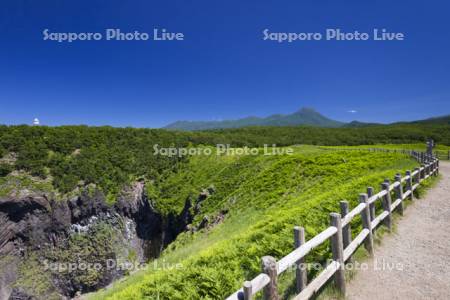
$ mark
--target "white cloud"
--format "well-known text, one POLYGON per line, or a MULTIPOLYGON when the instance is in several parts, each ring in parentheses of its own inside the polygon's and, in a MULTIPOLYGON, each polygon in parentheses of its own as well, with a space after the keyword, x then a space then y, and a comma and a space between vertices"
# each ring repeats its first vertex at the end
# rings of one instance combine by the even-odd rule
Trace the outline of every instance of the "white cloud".
POLYGON ((355 110, 350 110, 346 112, 350 113, 354 114, 352 113, 357 113, 357 111, 355 110))

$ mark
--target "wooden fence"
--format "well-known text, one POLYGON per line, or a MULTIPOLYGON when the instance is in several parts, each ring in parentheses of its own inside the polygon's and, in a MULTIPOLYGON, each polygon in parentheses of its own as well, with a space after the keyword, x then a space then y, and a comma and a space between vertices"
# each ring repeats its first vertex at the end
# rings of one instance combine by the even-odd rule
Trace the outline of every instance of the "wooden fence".
POLYGON ((227 300, 251 300, 258 292, 262 291, 264 300, 279 300, 279 295, 277 281, 279 275, 291 267, 295 267, 295 277, 297 294, 294 298, 295 300, 308 299, 315 295, 333 276, 337 289, 345 296, 345 263, 349 261, 352 255, 363 242, 368 254, 373 255, 373 232, 382 223, 390 232, 392 228, 392 214, 395 210, 402 215, 404 207, 404 200, 409 199, 414 200, 413 192, 417 189, 421 182, 431 176, 436 176, 439 172, 439 159, 421 152, 406 150, 405 154, 411 155, 421 163, 421 167, 411 171, 407 171, 403 178, 400 174, 396 175, 393 184, 386 180, 381 184, 381 191, 375 194, 372 187, 367 187, 367 192, 359 195, 360 204, 350 211, 348 202, 344 201, 340 202, 341 213, 330 213, 330 227, 306 242, 303 227, 294 227, 294 240, 295 250, 277 261, 271 256, 262 257, 262 272, 250 281, 245 281, 242 288, 227 298, 227 300), (307 270, 305 266, 305 256, 315 248, 330 239, 332 259, 330 264, 309 283, 307 281, 307 270), (362 229, 352 241, 350 222, 359 215, 362 220, 362 229), (382 204, 382 212, 376 216, 375 204, 380 199, 382 204))

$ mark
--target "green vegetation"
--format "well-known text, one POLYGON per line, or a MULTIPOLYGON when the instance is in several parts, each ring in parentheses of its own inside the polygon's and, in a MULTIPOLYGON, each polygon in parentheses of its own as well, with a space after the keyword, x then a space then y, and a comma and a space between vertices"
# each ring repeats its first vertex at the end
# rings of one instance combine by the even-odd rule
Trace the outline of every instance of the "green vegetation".
POLYGON ((169 170, 181 159, 153 156, 153 144, 158 143, 166 146, 180 146, 189 144, 187 137, 179 137, 177 133, 168 133, 162 130, 129 129, 117 129, 109 127, 90 128, 83 126, 50 127, 8 126, 0 126, 0 146, 7 153, 14 153, 18 156, 13 167, 18 170, 23 170, 34 176, 45 178, 50 176, 55 189, 62 193, 70 192, 79 185, 95 184, 107 194, 116 195, 122 186, 139 177, 143 176, 154 179, 158 178, 158 174, 164 170, 169 170))
MULTIPOLYGON (((114 288, 91 295, 92 299, 221 299, 240 287, 243 280, 251 278, 260 272, 260 257, 268 254, 280 259, 292 249, 292 226, 299 225, 305 227, 308 239, 328 226, 328 213, 339 210, 338 201, 347 198, 355 207, 358 194, 370 185, 377 187, 384 178, 391 178, 400 170, 412 169, 416 163, 404 155, 392 153, 376 153, 353 151, 326 151, 314 146, 294 146, 294 155, 217 155, 205 156, 169 157, 154 154, 153 146, 157 144, 161 147, 198 147, 214 149, 215 144, 228 144, 232 147, 261 147, 265 144, 281 146, 300 144, 331 146, 353 146, 367 144, 377 147, 422 149, 424 142, 431 136, 444 151, 450 144, 450 127, 446 125, 400 124, 401 125, 346 128, 279 127, 260 127, 192 132, 183 132, 148 129, 73 126, 53 127, 0 126, 0 195, 16 195, 22 191, 43 191, 67 196, 78 191, 99 189, 103 191, 109 204, 113 204, 117 195, 125 186, 136 180, 144 180, 147 194, 157 210, 167 216, 181 213, 188 199, 195 217, 188 230, 182 233, 163 253, 159 260, 171 265, 182 263, 182 269, 159 269, 151 268, 135 273, 122 282, 114 283, 114 288), (402 143, 417 143, 407 147, 402 143)), ((68 247, 52 254, 54 259, 66 260, 73 256, 92 261, 103 261, 118 252, 123 260, 135 260, 136 254, 129 250, 119 251, 113 245, 123 245, 109 226, 94 228, 94 232, 76 234, 67 239, 68 247)), ((90 287, 96 286, 103 276, 95 272, 74 274, 76 283, 90 287)), ((326 243, 306 257, 309 262, 324 262, 329 256, 326 243)), ((292 272, 280 277, 280 286, 287 297, 292 289, 292 272)), ((356 231, 361 224, 356 223, 352 226, 356 231)))
POLYGON ((14 167, 12 165, 4 163, 0 163, 0 177, 4 177, 6 176, 14 170, 14 167))
POLYGON ((39 258, 35 254, 31 254, 30 256, 20 261, 18 271, 18 279, 15 283, 15 286, 25 289, 26 292, 31 294, 38 298, 44 298, 50 300, 54 300, 61 299, 54 287, 51 283, 51 274, 48 272, 43 272, 43 266, 39 258))
MULTIPOLYGON (((384 143, 424 143, 430 136, 439 144, 450 145, 450 126, 435 124, 400 124, 398 125, 362 127, 358 128, 273 127, 255 127, 215 130, 199 132, 182 132, 152 129, 73 126, 52 127, 36 126, 0 126, 0 155, 15 154, 13 169, 27 171, 30 175, 42 178, 51 178, 54 189, 63 194, 70 192, 80 185, 94 184, 104 192, 110 202, 114 202, 115 197, 122 187, 142 177, 149 182, 161 183, 182 164, 186 162, 185 158, 154 155, 153 145, 157 144, 163 147, 183 147, 205 145, 228 144, 233 147, 260 147, 265 144, 281 146, 287 146, 295 144, 326 145, 354 145, 384 143)), ((0 163, 0 177, 10 173, 12 167, 0 163)))
POLYGON ((41 179, 43 178, 29 176, 29 175, 22 172, 19 172, 14 174, 11 173, 4 177, 0 177, 0 196, 20 196, 30 192, 39 193, 50 193, 55 192, 53 188, 52 183, 48 180, 41 179))
POLYGON ((107 267, 107 260, 115 260, 126 261, 128 258, 128 251, 127 247, 121 239, 119 230, 123 229, 123 223, 115 227, 105 222, 101 222, 92 226, 85 232, 71 234, 65 243, 64 247, 60 247, 52 251, 50 250, 46 252, 48 256, 47 258, 50 262, 63 263, 83 263, 101 267, 92 267, 83 269, 79 268, 73 270, 65 269, 53 271, 58 272, 58 276, 63 276, 72 281, 74 285, 82 287, 92 290, 94 287, 99 286, 104 279, 107 267), (123 254, 118 258, 116 254, 123 254))
MULTIPOLYGON (((90 299, 222 299, 239 288, 244 280, 251 278, 260 272, 260 258, 266 254, 279 258, 292 251, 292 229, 294 225, 304 226, 308 240, 328 226, 330 212, 339 210, 339 200, 348 199, 353 207, 357 204, 357 195, 368 186, 378 187, 384 178, 391 178, 400 170, 412 169, 416 163, 402 154, 337 151, 323 151, 309 147, 295 147, 295 155, 273 156, 249 156, 193 157, 174 172, 167 176, 164 184, 157 184, 151 189, 161 210, 181 210, 184 200, 190 197, 194 200, 200 190, 213 186, 214 192, 201 203, 201 216, 194 221, 194 225, 199 223, 202 215, 208 215, 210 220, 219 220, 216 225, 193 232, 188 231, 181 234, 163 253, 159 259, 169 264, 182 263, 182 269, 158 269, 150 268, 132 275, 122 282, 115 283, 113 288, 90 295, 90 299), (224 219, 215 218, 223 212, 227 212, 224 219)), ((307 257, 308 262, 323 262, 329 257, 326 243, 307 257)), ((292 289, 292 271, 280 278, 280 285, 287 297, 292 289)), ((356 219, 352 227, 355 231, 360 229, 356 219)))
MULTIPOLYGON (((369 149, 373 148, 393 150, 412 150, 426 152, 426 143, 417 143, 413 144, 378 144, 368 145, 346 146, 327 146, 323 148, 327 148, 334 149, 332 148, 343 149, 369 149)), ((442 160, 449 160, 450 146, 446 145, 438 144, 433 148, 433 152, 442 160)))
MULTIPOLYGON (((424 143, 411 143, 409 144, 376 144, 368 145, 346 146, 336 146, 336 148, 343 149, 363 149, 378 148, 396 150, 408 150, 425 151, 426 149, 426 144, 424 143)), ((450 146, 438 144, 434 149, 434 150, 439 151, 446 151, 450 150, 450 146)), ((331 146, 329 146, 329 148, 334 148, 331 146)))

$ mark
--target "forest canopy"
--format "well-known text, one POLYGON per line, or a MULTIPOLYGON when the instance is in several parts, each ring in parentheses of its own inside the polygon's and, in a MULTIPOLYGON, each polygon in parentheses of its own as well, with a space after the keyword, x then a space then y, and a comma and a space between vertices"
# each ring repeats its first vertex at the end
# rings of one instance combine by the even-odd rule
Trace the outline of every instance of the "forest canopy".
POLYGON ((34 176, 45 178, 51 175, 54 187, 62 193, 70 192, 79 184, 96 184, 106 193, 116 193, 126 184, 139 178, 159 180, 168 172, 175 171, 178 164, 189 158, 154 156, 153 147, 156 143, 162 147, 182 147, 206 145, 228 144, 232 147, 260 147, 266 144, 280 146, 300 144, 323 145, 355 145, 389 143, 423 143, 429 138, 433 138, 437 144, 450 145, 450 125, 403 124, 399 125, 376 126, 352 128, 281 127, 253 127, 192 132, 172 131, 160 129, 119 128, 107 127, 69 126, 52 127, 40 126, 0 126, 0 158, 14 152, 15 164, 0 162, 0 176, 5 176, 13 170, 23 170, 34 176))

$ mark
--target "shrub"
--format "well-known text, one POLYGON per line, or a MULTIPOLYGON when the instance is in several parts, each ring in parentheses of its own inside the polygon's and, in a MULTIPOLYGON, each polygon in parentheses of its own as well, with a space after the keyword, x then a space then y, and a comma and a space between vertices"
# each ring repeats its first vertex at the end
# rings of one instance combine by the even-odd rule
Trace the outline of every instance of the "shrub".
POLYGON ((0 177, 4 177, 6 176, 13 171, 13 166, 9 164, 5 163, 0 163, 0 177))

